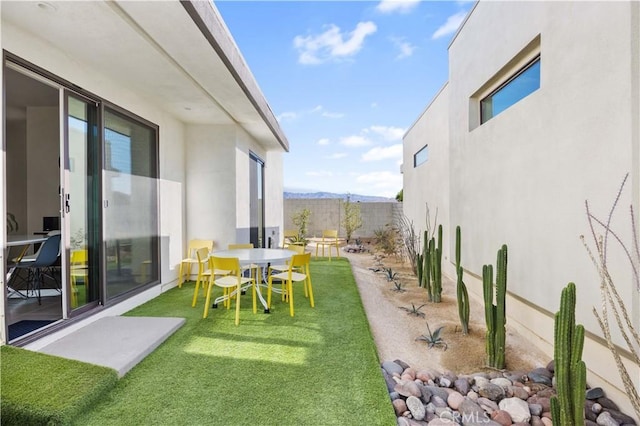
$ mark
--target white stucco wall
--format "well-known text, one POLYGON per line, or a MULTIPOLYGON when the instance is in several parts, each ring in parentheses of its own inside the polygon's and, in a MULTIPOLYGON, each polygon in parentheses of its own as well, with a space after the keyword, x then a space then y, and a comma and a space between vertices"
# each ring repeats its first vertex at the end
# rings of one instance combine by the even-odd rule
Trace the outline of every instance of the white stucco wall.
POLYGON ((409 220, 413 222, 414 228, 424 242, 423 232, 427 227, 427 205, 429 210, 430 225, 432 232, 437 232, 437 225, 441 224, 443 228, 443 268, 448 264, 450 235, 455 236, 455 224, 451 224, 449 216, 449 123, 448 119, 449 99, 448 85, 446 83, 438 94, 407 132, 403 139, 404 148, 403 161, 403 207, 404 213, 409 220), (414 155, 426 145, 428 146, 428 160, 414 168, 414 155))
MULTIPOLYGON (((448 93, 449 207, 439 208, 439 217, 450 217, 450 260, 454 249, 454 227, 460 224, 463 232, 462 256, 467 286, 478 304, 482 302, 481 265, 495 262, 496 252, 504 242, 509 248, 507 315, 509 325, 553 357, 553 314, 558 310, 561 290, 570 281, 577 283, 577 321, 585 325, 587 333, 583 358, 587 364, 589 385, 604 386, 609 397, 616 401, 626 413, 633 414, 591 308, 600 306, 599 277, 579 236, 591 237, 585 212, 585 199, 599 218, 606 218, 625 173, 631 173, 613 221, 615 231, 629 244, 631 239, 628 205, 635 203, 637 222, 640 197, 640 4, 633 2, 503 2, 480 1, 450 44, 448 93), (522 63, 539 51, 541 59, 541 88, 480 126, 478 101, 510 76, 505 67, 516 71, 522 63)), ((404 175, 405 212, 417 222, 423 220, 419 207, 442 189, 421 170, 410 168, 413 153, 439 130, 431 128, 439 112, 437 105, 441 92, 405 136, 404 175)), ((607 259, 636 328, 640 328, 640 299, 631 282, 631 269, 621 250, 612 242, 607 259)), ((626 362, 637 389, 640 385, 640 366, 626 362)), ((616 343, 625 347, 618 333, 613 333, 616 343)))
POLYGON ((235 128, 231 126, 189 125, 186 132, 187 146, 187 170, 186 187, 187 203, 186 207, 187 239, 212 239, 214 243, 214 249, 222 249, 235 240, 236 230, 236 195, 237 191, 236 170, 236 163, 235 128))

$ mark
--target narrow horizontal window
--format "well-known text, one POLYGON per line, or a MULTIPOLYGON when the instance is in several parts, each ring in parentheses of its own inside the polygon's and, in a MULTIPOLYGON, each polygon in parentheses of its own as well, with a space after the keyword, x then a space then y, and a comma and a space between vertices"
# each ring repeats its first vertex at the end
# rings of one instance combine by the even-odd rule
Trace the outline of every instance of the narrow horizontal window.
POLYGON ((414 154, 414 167, 416 167, 423 163, 425 163, 428 159, 428 145, 425 145, 424 147, 420 149, 417 153, 414 154))
POLYGON ((486 122, 533 92, 539 89, 540 85, 540 57, 538 56, 512 76, 504 83, 489 95, 480 101, 481 111, 481 124, 486 122))

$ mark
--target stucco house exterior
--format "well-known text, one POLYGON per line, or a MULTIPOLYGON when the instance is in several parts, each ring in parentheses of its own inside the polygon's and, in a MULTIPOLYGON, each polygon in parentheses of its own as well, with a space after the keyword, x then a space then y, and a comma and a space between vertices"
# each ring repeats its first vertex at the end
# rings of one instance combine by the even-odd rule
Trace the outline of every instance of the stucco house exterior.
MULTIPOLYGON (((482 303, 482 265, 496 263, 496 251, 505 243, 509 248, 507 302, 508 325, 521 332, 553 358, 554 314, 559 308, 561 290, 571 281, 577 284, 576 320, 587 328, 584 354, 590 386, 603 386, 610 397, 632 414, 614 363, 592 310, 601 306, 599 275, 580 239, 581 234, 594 247, 584 205, 587 199, 594 215, 605 220, 625 175, 629 174, 612 226, 622 240, 631 245, 632 235, 629 205, 634 204, 637 224, 640 195, 640 2, 477 2, 449 45, 449 79, 404 136, 404 211, 417 227, 424 227, 427 205, 433 221, 437 209, 438 223, 444 225, 444 272, 455 278, 455 227, 462 227, 462 264, 472 303, 482 303)), ((608 262, 636 330, 640 328, 640 291, 633 282, 630 262, 611 237, 608 262)), ((640 389, 640 366, 634 363, 620 333, 614 333, 614 340, 636 386, 640 389)))
MULTIPOLYGON (((177 269, 190 239, 212 239, 216 248, 225 248, 231 242, 253 242, 255 246, 277 246, 283 222, 283 188, 282 157, 290 145, 212 1, 180 1, 0 2, 3 94, 0 175, 2 193, 1 214, 18 222, 0 233, 3 260, 0 264, 3 290, 16 239, 46 234, 48 225, 62 233, 60 296, 42 298, 42 306, 56 299, 54 322, 26 340, 45 341, 100 317, 122 313, 176 285, 177 269), (85 252, 85 270, 72 289, 70 267, 74 251, 85 252)), ((8 291, 0 304, 0 342, 8 343, 8 326, 17 320, 8 291)))

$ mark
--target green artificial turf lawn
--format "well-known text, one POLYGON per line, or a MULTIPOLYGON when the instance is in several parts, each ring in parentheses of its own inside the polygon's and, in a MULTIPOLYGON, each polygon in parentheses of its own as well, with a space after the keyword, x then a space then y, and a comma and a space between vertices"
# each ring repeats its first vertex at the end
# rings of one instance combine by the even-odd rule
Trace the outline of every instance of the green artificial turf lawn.
POLYGON ((179 425, 342 425, 346 424, 395 425, 396 420, 381 372, 372 336, 348 261, 334 258, 330 263, 327 259, 312 260, 311 271, 316 306, 313 310, 304 296, 301 284, 294 284, 295 317, 290 317, 287 304, 275 295, 271 314, 252 313, 250 291, 242 297, 240 325, 234 326, 234 309, 211 309, 207 319, 202 319, 204 298, 199 296, 197 308, 190 308, 194 285, 189 282, 180 289, 175 288, 132 311, 127 315, 186 317, 186 324, 123 378, 103 402, 77 420, 80 425, 132 424, 179 425))
POLYGON ((117 372, 112 369, 4 345, 0 349, 1 362, 0 375, 1 421, 3 425, 68 425, 82 411, 92 406, 98 399, 102 399, 115 384, 117 380, 117 372))

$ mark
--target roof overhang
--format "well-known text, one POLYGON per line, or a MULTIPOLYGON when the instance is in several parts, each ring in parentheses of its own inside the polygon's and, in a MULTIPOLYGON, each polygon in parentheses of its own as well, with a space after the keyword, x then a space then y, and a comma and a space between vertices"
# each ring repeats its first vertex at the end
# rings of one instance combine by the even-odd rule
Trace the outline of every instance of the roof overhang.
POLYGON ((39 1, 2 1, 2 22, 7 22, 51 44, 74 60, 87 65, 135 92, 185 123, 202 124, 236 124, 242 127, 267 150, 289 150, 289 144, 266 100, 217 10, 211 1, 171 1, 39 1))

